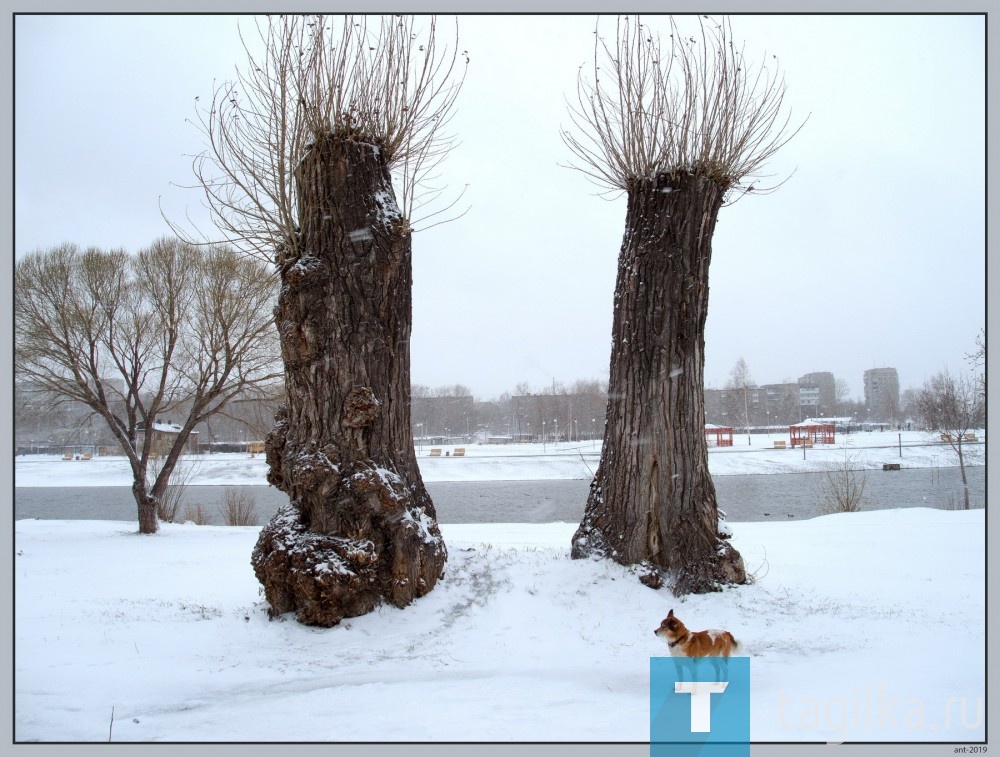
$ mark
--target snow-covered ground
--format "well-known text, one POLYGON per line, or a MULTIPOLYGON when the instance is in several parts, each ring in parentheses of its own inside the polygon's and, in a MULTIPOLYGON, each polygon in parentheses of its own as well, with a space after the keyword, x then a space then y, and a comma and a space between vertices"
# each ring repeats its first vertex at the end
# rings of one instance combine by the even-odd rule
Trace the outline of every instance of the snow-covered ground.
MULTIPOLYGON (((441 524, 450 555, 445 577, 431 593, 403 611, 389 606, 331 629, 307 628, 286 617, 269 622, 249 560, 259 529, 165 524, 156 536, 138 536, 132 522, 23 520, 14 522, 14 737, 16 741, 459 741, 648 742, 649 659, 667 652, 652 632, 670 608, 693 628, 727 627, 745 644, 751 657, 753 741, 890 741, 972 743, 985 736, 985 512, 904 508, 775 523, 732 523, 733 541, 757 579, 751 585, 683 599, 644 587, 625 567, 569 558, 569 540, 577 524, 441 524)), ((518 450, 469 447, 465 458, 419 458, 427 480, 462 480, 459 466, 485 473, 519 466, 518 477, 550 478, 579 453, 548 446, 544 455, 517 454, 518 450)), ((16 462, 17 485, 115 485, 123 475, 110 460, 16 462)), ((799 464, 802 452, 736 448, 710 452, 713 473, 783 471, 799 464)), ((202 462, 199 483, 264 483, 261 458, 202 462)), ((853 445, 871 464, 949 465, 942 447, 871 448, 853 445)), ((807 450, 805 465, 816 465, 843 452, 841 448, 807 450)))
MULTIPOLYGON (((788 434, 752 435, 749 443, 746 435, 736 435, 733 447, 710 447, 708 464, 713 475, 823 471, 832 463, 842 463, 846 453, 856 466, 881 468, 883 463, 898 463, 905 467, 956 466, 955 453, 935 435, 913 431, 909 432, 863 432, 837 436, 836 445, 818 445, 810 449, 774 449, 774 441, 788 441, 788 434)), ((494 445, 441 445, 441 456, 430 456, 431 447, 419 446, 417 456, 423 479, 429 483, 442 481, 591 479, 600 457, 600 442, 562 443, 558 444, 494 445), (457 446, 465 450, 464 457, 452 456, 457 446)), ((96 457, 91 460, 64 461, 58 456, 32 455, 15 459, 15 486, 131 486, 131 472, 124 456, 96 457)), ((189 483, 195 485, 266 485, 266 463, 263 455, 232 454, 188 455, 183 462, 191 476, 189 483)), ((966 445, 972 462, 982 464, 985 435, 981 430, 977 434, 978 443, 966 445)))

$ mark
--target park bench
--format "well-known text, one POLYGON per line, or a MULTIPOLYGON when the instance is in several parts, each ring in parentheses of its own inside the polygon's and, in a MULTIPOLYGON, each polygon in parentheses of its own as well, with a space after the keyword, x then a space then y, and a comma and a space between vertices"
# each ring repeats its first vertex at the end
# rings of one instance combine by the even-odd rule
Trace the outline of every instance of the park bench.
POLYGON ((465 455, 465 448, 455 448, 454 451, 453 455, 456 457, 463 456, 465 455))
POLYGON ((775 441, 773 445, 775 449, 786 449, 786 442, 782 440, 778 440, 780 441, 775 441))
POLYGON ((432 448, 430 451, 430 456, 435 457, 440 457, 442 452, 443 451, 439 448, 432 448))

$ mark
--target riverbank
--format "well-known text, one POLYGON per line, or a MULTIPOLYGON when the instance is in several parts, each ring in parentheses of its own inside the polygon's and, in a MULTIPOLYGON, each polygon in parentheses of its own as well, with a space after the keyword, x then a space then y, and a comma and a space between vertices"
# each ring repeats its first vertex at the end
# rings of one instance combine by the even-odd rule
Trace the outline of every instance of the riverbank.
MULTIPOLYGON (((898 464, 903 468, 928 468, 957 466, 957 455, 937 435, 913 431, 905 432, 860 432, 838 436, 835 445, 817 445, 810 449, 774 449, 775 442, 788 442, 787 434, 736 436, 733 447, 709 447, 709 470, 714 475, 728 475, 813 472, 828 470, 831 465, 843 465, 846 456, 856 468, 881 469, 885 463, 898 464)), ((558 444, 478 445, 441 445, 439 455, 432 455, 430 446, 418 446, 417 455, 422 477, 427 482, 591 479, 600 459, 600 442, 566 442, 558 444), (457 449, 464 450, 461 456, 454 455, 457 449)), ((14 467, 15 487, 73 486, 131 486, 131 473, 125 456, 94 457, 90 460, 63 460, 60 456, 28 455, 16 457, 14 467)), ((267 466, 263 455, 227 453, 184 456, 180 473, 189 485, 266 485, 267 466)), ((967 464, 982 465, 985 461, 985 432, 979 431, 976 443, 966 445, 967 464)))
POLYGON ((745 644, 751 659, 751 739, 756 742, 887 741, 981 743, 985 735, 985 512, 914 509, 831 515, 800 522, 734 524, 733 541, 757 580, 718 594, 674 598, 668 590, 650 591, 626 567, 568 557, 574 524, 442 524, 450 555, 445 575, 434 591, 403 611, 389 606, 326 630, 301 626, 288 616, 269 622, 249 560, 259 529, 165 524, 156 536, 136 536, 134 522, 25 520, 14 523, 14 741, 109 742, 355 742, 360 741, 633 742, 613 747, 625 755, 649 754, 649 659, 667 652, 652 631, 671 608, 694 628, 726 627, 745 644))

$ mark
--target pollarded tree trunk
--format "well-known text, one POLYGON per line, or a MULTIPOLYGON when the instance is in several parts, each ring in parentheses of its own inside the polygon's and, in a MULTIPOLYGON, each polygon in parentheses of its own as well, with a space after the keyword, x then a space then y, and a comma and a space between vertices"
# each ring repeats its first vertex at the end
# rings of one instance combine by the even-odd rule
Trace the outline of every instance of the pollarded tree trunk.
POLYGON ((718 511, 714 486, 710 476, 704 428, 704 328, 707 315, 711 239, 726 187, 699 175, 664 175, 629 190, 625 235, 620 254, 616 286, 607 419, 602 456, 587 503, 584 518, 573 538, 572 555, 607 557, 625 565, 646 564, 657 577, 664 572, 675 592, 682 593, 712 591, 721 584, 745 582, 742 557, 718 535, 718 511))
POLYGON ((300 256, 280 262, 283 285, 275 312, 286 373, 287 399, 267 440, 268 481, 289 495, 290 503, 263 529, 251 560, 274 616, 293 611, 300 622, 326 626, 369 612, 385 600, 401 608, 430 591, 443 573, 447 553, 417 465, 410 426, 411 236, 396 204, 386 163, 377 145, 331 135, 318 141, 308 152, 297 173, 300 202, 300 256))

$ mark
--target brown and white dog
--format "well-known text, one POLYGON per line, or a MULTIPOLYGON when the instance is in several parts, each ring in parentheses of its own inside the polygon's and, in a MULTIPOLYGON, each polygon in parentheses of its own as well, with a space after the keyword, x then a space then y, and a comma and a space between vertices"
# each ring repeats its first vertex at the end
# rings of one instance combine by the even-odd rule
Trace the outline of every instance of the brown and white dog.
POLYGON ((676 617, 672 608, 654 634, 666 640, 671 655, 678 657, 728 657, 743 654, 743 647, 729 631, 712 629, 693 632, 689 631, 682 621, 676 617))

